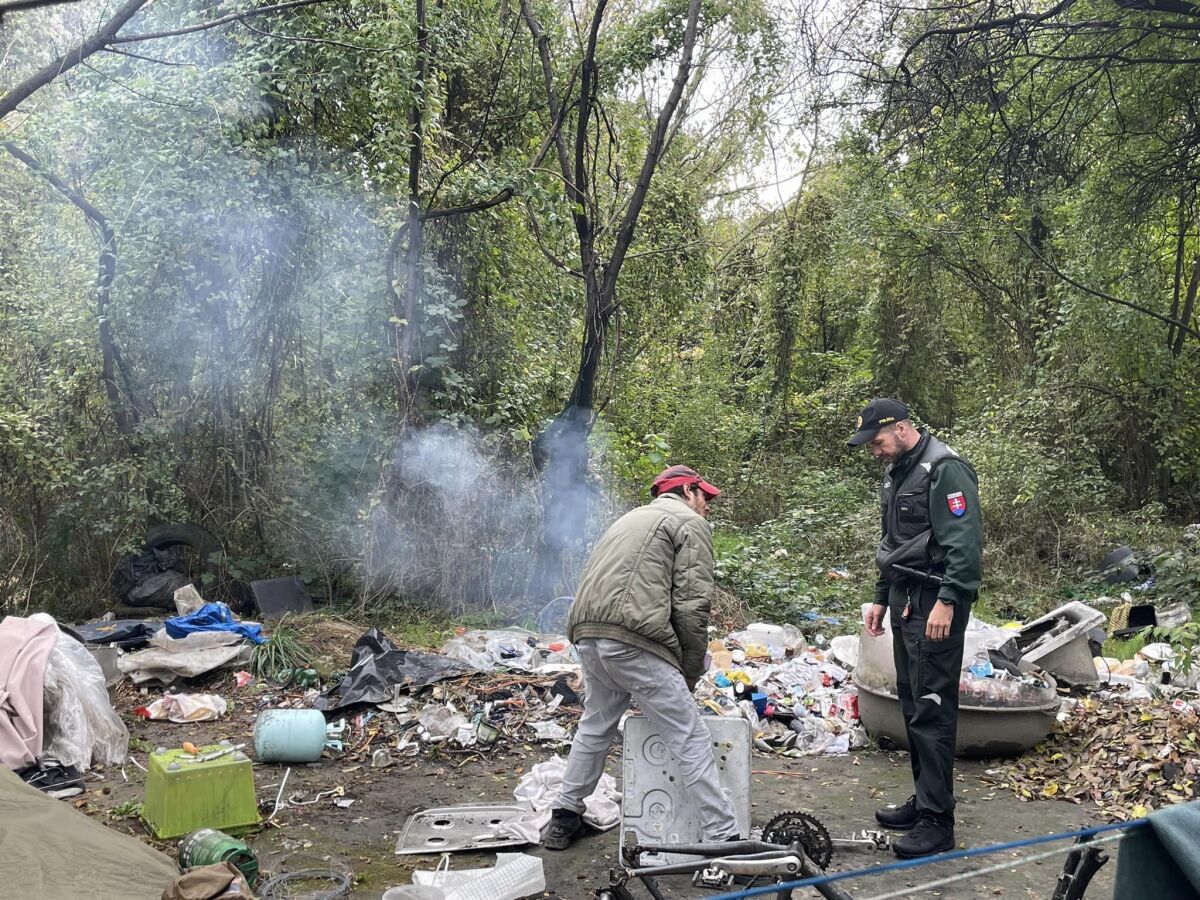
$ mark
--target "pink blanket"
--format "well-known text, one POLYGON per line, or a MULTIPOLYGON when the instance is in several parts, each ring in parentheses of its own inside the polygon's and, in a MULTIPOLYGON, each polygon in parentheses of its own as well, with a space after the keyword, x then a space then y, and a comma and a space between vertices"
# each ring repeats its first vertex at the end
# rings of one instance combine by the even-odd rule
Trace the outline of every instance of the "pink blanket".
POLYGON ((53 624, 9 615, 0 624, 0 763, 13 770, 32 764, 41 755, 43 746, 43 710, 44 672, 47 659, 55 644, 59 629, 53 624))

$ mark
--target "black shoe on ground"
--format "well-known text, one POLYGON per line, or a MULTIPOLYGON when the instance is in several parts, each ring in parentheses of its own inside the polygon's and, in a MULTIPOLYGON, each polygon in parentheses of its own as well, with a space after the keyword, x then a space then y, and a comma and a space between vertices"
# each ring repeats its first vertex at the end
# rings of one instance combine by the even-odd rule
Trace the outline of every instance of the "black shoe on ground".
POLYGON ((82 779, 76 767, 59 764, 52 760, 49 765, 45 763, 25 778, 26 783, 57 799, 64 799, 83 794, 82 779))
POLYGON ((918 820, 909 833, 898 840, 893 846, 895 854, 899 857, 907 859, 929 856, 951 850, 955 847, 953 817, 949 815, 941 815, 922 810, 918 820))
POLYGON ((915 795, 909 798, 905 803, 897 807, 880 809, 876 811, 875 818, 881 825, 894 830, 909 830, 915 826, 920 816, 920 812, 916 805, 915 795))
POLYGON ((541 832, 542 845, 549 850, 566 850, 583 829, 584 825, 581 815, 573 811, 562 809, 553 809, 550 820, 541 832))

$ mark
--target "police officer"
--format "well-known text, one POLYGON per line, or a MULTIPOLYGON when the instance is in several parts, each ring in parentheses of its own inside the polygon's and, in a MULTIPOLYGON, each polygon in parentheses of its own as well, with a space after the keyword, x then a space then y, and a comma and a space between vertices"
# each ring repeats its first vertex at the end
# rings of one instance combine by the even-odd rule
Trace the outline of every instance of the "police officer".
POLYGON ((954 848, 953 766, 964 636, 971 604, 976 597, 981 579, 982 533, 976 475, 971 465, 930 432, 914 427, 904 402, 880 397, 863 409, 849 447, 867 446, 874 458, 887 464, 882 490, 882 537, 875 557, 880 574, 872 604, 864 618, 866 631, 881 636, 885 610, 890 612, 898 695, 905 721, 916 793, 900 806, 876 811, 876 820, 886 827, 909 832, 893 845, 898 856, 914 859, 954 848))

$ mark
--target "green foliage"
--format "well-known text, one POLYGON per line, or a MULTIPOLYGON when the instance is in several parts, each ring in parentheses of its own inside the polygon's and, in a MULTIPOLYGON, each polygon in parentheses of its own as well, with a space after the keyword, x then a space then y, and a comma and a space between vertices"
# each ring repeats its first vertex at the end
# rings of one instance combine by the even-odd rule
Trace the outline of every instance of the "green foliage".
POLYGON ((800 470, 789 482, 785 513, 754 528, 726 535, 718 524, 715 539, 717 580, 747 601, 755 615, 771 621, 795 623, 804 626, 816 617, 836 617, 844 623, 858 619, 858 605, 872 596, 875 578, 873 555, 879 527, 877 489, 862 480, 837 470, 800 470))
POLYGON ((306 645, 302 634, 286 615, 271 623, 268 640, 254 647, 250 667, 251 672, 261 677, 275 677, 290 670, 307 668, 313 659, 313 653, 306 645))
POLYGON ((115 819, 136 818, 140 816, 142 805, 138 800, 128 800, 109 809, 107 813, 108 818, 115 819))

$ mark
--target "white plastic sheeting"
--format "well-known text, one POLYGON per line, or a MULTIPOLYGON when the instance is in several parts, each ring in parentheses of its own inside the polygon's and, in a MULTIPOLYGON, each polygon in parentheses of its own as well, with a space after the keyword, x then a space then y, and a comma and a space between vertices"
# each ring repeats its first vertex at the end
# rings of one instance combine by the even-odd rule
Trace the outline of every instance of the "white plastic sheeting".
MULTIPOLYGON (((110 705, 105 675, 99 664, 85 646, 59 630, 55 644, 47 660, 45 672, 43 755, 56 758, 64 764, 75 766, 83 772, 94 764, 113 765, 122 763, 128 754, 129 735, 126 726, 110 705)), ((51 616, 38 612, 29 618, 58 625, 51 616)))

